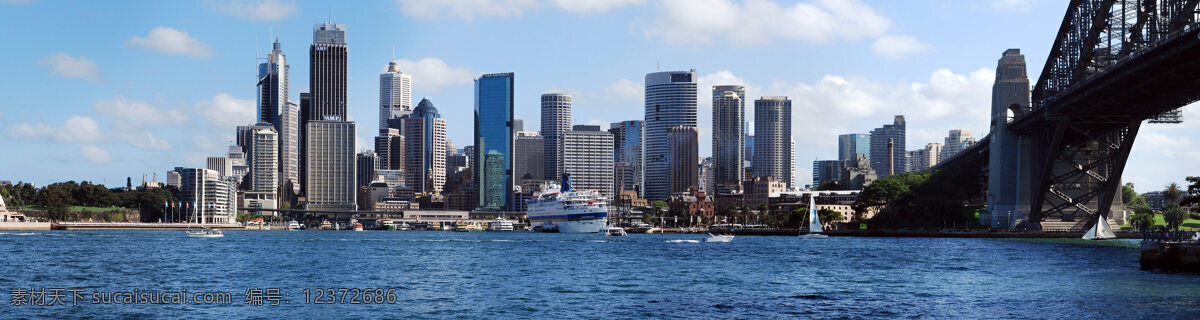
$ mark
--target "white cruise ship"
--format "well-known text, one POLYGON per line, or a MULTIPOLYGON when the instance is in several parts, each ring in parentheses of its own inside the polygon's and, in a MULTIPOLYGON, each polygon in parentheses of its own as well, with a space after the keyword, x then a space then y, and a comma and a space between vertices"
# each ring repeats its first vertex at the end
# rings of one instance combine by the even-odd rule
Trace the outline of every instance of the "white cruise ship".
POLYGON ((606 198, 597 190, 576 191, 572 189, 568 175, 563 174, 561 189, 550 188, 534 196, 527 201, 527 217, 532 227, 538 228, 545 232, 574 233, 598 233, 607 225, 608 215, 606 198))

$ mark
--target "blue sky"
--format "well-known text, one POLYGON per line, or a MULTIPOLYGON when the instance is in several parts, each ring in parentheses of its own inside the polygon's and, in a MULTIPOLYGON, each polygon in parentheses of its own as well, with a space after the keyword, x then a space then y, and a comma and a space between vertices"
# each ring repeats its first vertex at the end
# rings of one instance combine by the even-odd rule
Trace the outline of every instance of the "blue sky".
MULTIPOLYGON (((233 139, 234 127, 254 121, 255 54, 266 55, 276 27, 290 66, 291 99, 308 90, 307 49, 313 24, 330 20, 347 25, 350 50, 350 119, 358 122, 359 149, 364 149, 377 129, 378 75, 394 55, 414 80, 414 97, 429 97, 448 120, 449 138, 458 148, 472 143, 472 79, 484 73, 516 72, 517 114, 530 132, 538 128, 538 96, 549 91, 574 94, 574 122, 596 124, 643 118, 642 81, 646 72, 695 69, 700 76, 700 136, 709 136, 712 84, 746 84, 748 97, 786 95, 793 99, 799 182, 811 181, 811 160, 836 158, 836 134, 868 131, 891 120, 894 113, 908 116, 910 151, 943 139, 949 129, 966 128, 981 136, 986 133, 995 62, 1006 48, 1020 48, 1026 56, 1032 78, 1039 74, 1066 7, 1061 0, 919 0, 915 1, 799 0, 566 1, 552 0, 360 1, 218 0, 192 2, 0 0, 0 19, 8 22, 7 49, 0 52, 6 76, 0 90, 0 180, 31 181, 39 185, 66 180, 90 180, 116 186, 126 178, 164 172, 176 166, 203 166, 203 157, 223 154, 233 139)), ((1200 138, 1193 121, 1178 125, 1146 125, 1141 131, 1124 178, 1146 192, 1200 171, 1200 152, 1193 151, 1200 138)), ((711 154, 710 138, 701 138, 701 155, 711 154)))

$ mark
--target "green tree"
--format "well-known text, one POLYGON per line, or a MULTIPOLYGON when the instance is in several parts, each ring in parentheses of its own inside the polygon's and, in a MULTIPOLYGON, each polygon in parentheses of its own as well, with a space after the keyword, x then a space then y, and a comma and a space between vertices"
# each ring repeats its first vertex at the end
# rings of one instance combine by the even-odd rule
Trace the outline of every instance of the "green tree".
POLYGON ((1141 205, 1146 204, 1145 199, 1135 191, 1133 183, 1126 183, 1121 187, 1122 197, 1122 202, 1128 207, 1135 207, 1141 205))
POLYGON ((842 190, 838 182, 834 181, 825 181, 818 185, 816 189, 818 191, 838 190, 842 190))
POLYGON ((1186 220, 1187 216, 1186 212, 1177 204, 1173 203, 1169 203, 1164 206, 1163 215, 1164 220, 1166 223, 1168 228, 1172 230, 1178 231, 1183 222, 1186 220))
POLYGON ((1183 197, 1182 192, 1178 184, 1172 181, 1166 188, 1163 194, 1163 198, 1166 202, 1171 203, 1179 203, 1183 197))
POLYGON ((1134 207, 1134 213, 1131 218, 1131 225, 1136 229, 1144 233, 1149 232, 1154 225, 1155 219, 1155 212, 1147 205, 1144 204, 1139 206, 1134 207))
POLYGON ((47 218, 53 221, 65 221, 69 219, 69 214, 67 205, 57 205, 50 208, 47 213, 47 218))
POLYGON ((818 216, 820 219, 822 224, 827 225, 831 225, 834 223, 840 223, 843 218, 843 213, 827 208, 825 208, 818 210, 818 216))
POLYGON ((1180 202, 1181 206, 1186 206, 1194 204, 1200 203, 1200 177, 1190 176, 1185 179, 1190 183, 1187 189, 1187 193, 1180 202))
POLYGON ((798 228, 802 226, 806 223, 808 213, 809 209, 805 208, 795 209, 788 214, 786 228, 798 228))

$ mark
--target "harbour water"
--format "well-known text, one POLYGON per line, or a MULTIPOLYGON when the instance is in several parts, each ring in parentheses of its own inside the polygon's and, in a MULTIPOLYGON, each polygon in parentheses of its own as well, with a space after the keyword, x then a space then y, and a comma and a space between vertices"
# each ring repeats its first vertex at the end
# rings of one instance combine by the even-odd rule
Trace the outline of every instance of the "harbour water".
POLYGON ((623 238, 594 235, 474 232, 228 231, 223 239, 186 238, 182 231, 0 231, 0 285, 4 318, 134 318, 153 317, 222 319, 227 318, 620 318, 1049 318, 1072 319, 1099 318, 1196 318, 1200 312, 1200 275, 1139 271, 1137 242, 1122 240, 1097 244, 1075 241, 1043 240, 838 237, 812 240, 783 237, 738 236, 732 243, 702 243, 703 235, 631 235, 623 238), (114 305, 85 303, 50 306, 11 305, 13 289, 76 288, 88 293, 137 290, 232 292, 232 302, 218 305, 114 305), (305 301, 304 288, 394 288, 394 304, 315 304, 305 301), (245 295, 248 288, 280 288, 285 302, 277 306, 246 305, 245 295))

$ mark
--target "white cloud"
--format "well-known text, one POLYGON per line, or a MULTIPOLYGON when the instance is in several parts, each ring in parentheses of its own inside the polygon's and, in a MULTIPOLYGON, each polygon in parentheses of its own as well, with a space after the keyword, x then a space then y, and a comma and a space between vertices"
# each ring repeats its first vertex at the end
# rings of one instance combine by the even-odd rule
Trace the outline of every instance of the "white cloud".
POLYGON ((106 163, 112 161, 111 155, 105 150, 94 145, 81 145, 79 151, 79 153, 82 158, 90 162, 95 163, 106 163))
POLYGON ((879 38, 872 45, 872 52, 877 56, 889 59, 898 60, 902 59, 929 51, 930 45, 919 40, 912 36, 904 35, 890 35, 879 38))
POLYGON ((93 80, 99 80, 97 64, 93 61, 81 56, 77 58, 71 56, 65 53, 57 53, 50 56, 43 58, 38 61, 38 65, 48 66, 51 72, 57 75, 68 78, 75 78, 93 80))
POLYGON ((451 67, 442 60, 437 58, 426 57, 418 61, 414 61, 407 59, 399 59, 397 62, 402 72, 411 74, 413 78, 414 91, 420 90, 429 91, 439 91, 448 86, 472 83, 477 74, 473 71, 464 67, 451 67))
POLYGON ((123 127, 138 127, 144 124, 153 124, 160 125, 175 124, 185 122, 187 117, 183 110, 164 110, 149 104, 145 102, 128 99, 122 96, 117 96, 112 99, 96 101, 93 106, 94 110, 100 113, 109 115, 116 119, 119 125, 123 127))
POLYGON ((226 93, 221 93, 214 96, 212 100, 196 103, 195 108, 196 113, 208 119, 222 129, 230 129, 239 125, 246 125, 254 123, 256 113, 254 100, 236 98, 226 93))
POLYGON ((139 133, 120 134, 119 138, 124 141, 128 142, 134 146, 140 148, 145 149, 165 151, 170 151, 174 149, 172 145, 166 140, 159 138, 148 132, 141 132, 139 133))
POLYGON ((504 17, 521 16, 524 11, 534 8, 539 4, 534 0, 397 0, 401 8, 401 12, 407 16, 425 19, 438 19, 450 16, 470 21, 477 17, 504 17))
POLYGON ((212 55, 212 51, 207 45, 195 38, 190 36, 187 32, 168 27, 160 27, 150 30, 146 38, 134 36, 127 41, 125 45, 131 47, 139 47, 166 54, 179 55, 183 55, 195 58, 206 58, 212 55))
POLYGON ((1008 11, 1029 11, 1031 8, 1031 0, 993 0, 991 3, 991 7, 995 9, 1003 10, 1008 11))
POLYGON ((231 0, 224 3, 212 3, 221 12, 235 16, 245 20, 254 21, 271 21, 284 19, 296 13, 297 9, 294 1, 266 0, 257 1, 249 0, 231 0))
POLYGON ((636 83, 631 80, 623 78, 612 83, 604 89, 606 94, 639 102, 644 100, 644 88, 643 84, 636 83))
POLYGON ((644 3, 644 0, 553 0, 552 3, 559 8, 566 11, 579 14, 587 14, 602 13, 615 8, 630 5, 639 5, 644 3))
POLYGON ((102 141, 105 135, 100 131, 99 126, 95 120, 90 117, 82 116, 72 116, 65 120, 62 126, 53 126, 42 123, 29 124, 25 123, 20 123, 12 125, 8 131, 8 135, 13 138, 20 139, 35 139, 48 138, 61 143, 93 143, 102 141))
POLYGON ((833 40, 852 40, 883 35, 893 25, 890 19, 877 13, 869 6, 857 0, 818 0, 807 3, 797 3, 791 6, 784 6, 769 0, 747 0, 739 4, 729 0, 668 0, 660 2, 660 18, 643 33, 650 38, 660 38, 671 44, 691 44, 712 45, 721 40, 738 47, 750 47, 768 44, 776 38, 821 43, 833 40))

